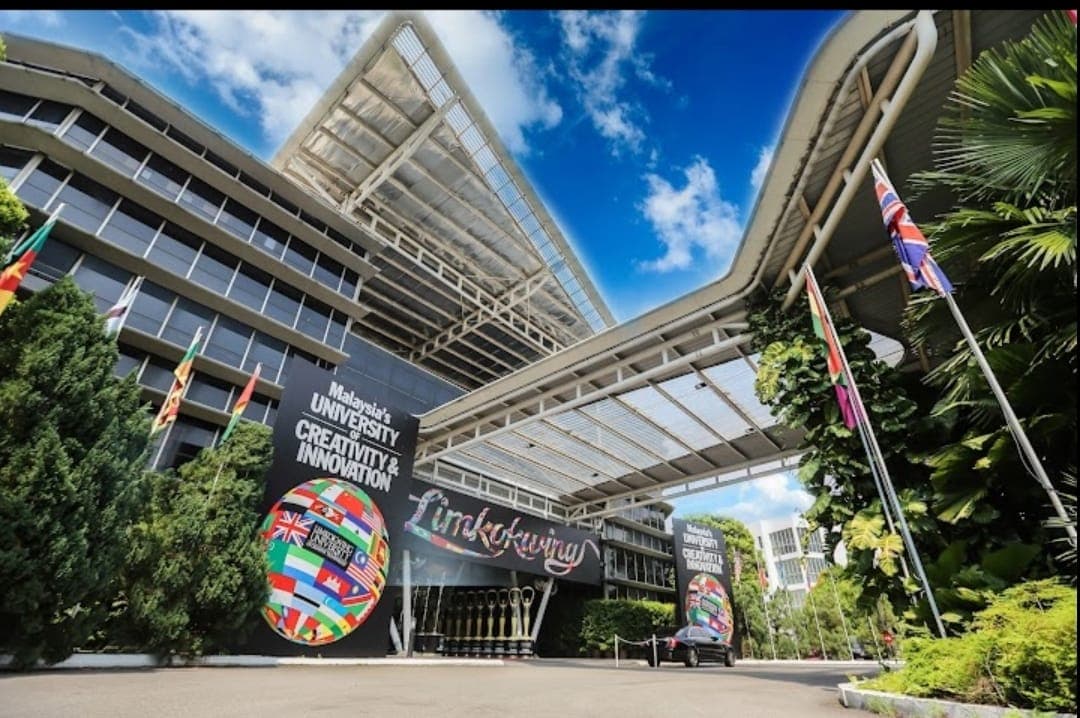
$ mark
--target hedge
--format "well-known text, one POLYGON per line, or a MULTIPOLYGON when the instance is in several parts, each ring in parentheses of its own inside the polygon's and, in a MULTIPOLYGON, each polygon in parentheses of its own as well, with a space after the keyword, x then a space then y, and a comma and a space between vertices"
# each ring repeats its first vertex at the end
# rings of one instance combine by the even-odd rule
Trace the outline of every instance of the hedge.
POLYGON ((662 633, 673 626, 675 621, 675 613, 673 604, 650 601, 639 601, 599 599, 585 602, 581 633, 581 650, 587 653, 600 652, 605 654, 613 652, 613 636, 617 634, 622 639, 633 641, 643 640, 656 633, 662 633))

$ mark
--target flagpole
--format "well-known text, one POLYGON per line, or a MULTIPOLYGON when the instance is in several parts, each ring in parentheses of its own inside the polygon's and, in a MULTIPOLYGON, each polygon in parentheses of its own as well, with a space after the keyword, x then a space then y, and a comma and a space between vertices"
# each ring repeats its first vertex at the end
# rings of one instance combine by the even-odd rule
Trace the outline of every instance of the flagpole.
POLYGON ((762 590, 763 609, 766 620, 767 631, 769 638, 770 645, 774 660, 778 659, 773 633, 773 628, 769 614, 765 594, 765 587, 760 586, 761 567, 757 554, 757 549, 755 546, 753 551, 757 573, 759 586, 762 590))
MULTIPOLYGON (((869 464, 877 492, 882 504, 882 508, 886 522, 891 533, 897 533, 890 508, 890 503, 887 499, 879 472, 867 439, 865 429, 862 422, 856 422, 861 442, 869 460, 869 464)), ((905 579, 910 578, 910 572, 906 561, 902 555, 900 558, 901 566, 905 579)))
POLYGON ((836 585, 835 578, 830 571, 828 581, 832 588, 842 627, 852 660, 855 660, 854 649, 853 649, 851 637, 849 633, 846 621, 836 585))
MULTIPOLYGON (((866 433, 873 456, 877 459, 881 474, 882 481, 901 530, 901 536, 908 551, 911 556, 915 571, 924 589, 936 626, 941 637, 947 636, 934 596, 905 518, 881 450, 846 356, 842 343, 837 339, 836 344, 846 378, 855 400, 856 424, 865 420, 866 433)), ((834 327, 830 311, 818 284, 811 266, 807 265, 805 269, 807 281, 812 282, 815 293, 821 300, 821 307, 829 327, 834 327)))
POLYGON ((947 291, 943 296, 968 345, 993 392, 1004 415, 1010 432, 1018 444, 1029 473, 1033 470, 1036 478, 1048 495, 1057 514, 1063 521, 1069 541, 1073 547, 1077 547, 1077 532, 1049 479, 1041 462, 1013 410, 1004 392, 977 342, 973 333, 962 314, 951 294, 947 291))
POLYGON ((801 569, 807 585, 807 598, 810 602, 811 607, 814 617, 819 637, 819 641, 822 652, 822 660, 828 660, 824 642, 823 634, 815 602, 812 596, 812 587, 809 582, 805 558, 801 560, 801 569))

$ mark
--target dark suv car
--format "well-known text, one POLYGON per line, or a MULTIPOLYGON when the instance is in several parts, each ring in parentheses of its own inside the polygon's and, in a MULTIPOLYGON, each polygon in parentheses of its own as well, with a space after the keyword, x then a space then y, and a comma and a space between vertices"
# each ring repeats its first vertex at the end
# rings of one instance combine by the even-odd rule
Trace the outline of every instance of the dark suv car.
POLYGON ((646 645, 645 649, 648 665, 656 667, 660 661, 682 662, 688 667, 695 667, 703 662, 722 662, 726 666, 734 666, 735 662, 734 650, 730 644, 723 642, 704 628, 697 626, 683 626, 671 636, 657 637, 655 660, 651 645, 646 645))

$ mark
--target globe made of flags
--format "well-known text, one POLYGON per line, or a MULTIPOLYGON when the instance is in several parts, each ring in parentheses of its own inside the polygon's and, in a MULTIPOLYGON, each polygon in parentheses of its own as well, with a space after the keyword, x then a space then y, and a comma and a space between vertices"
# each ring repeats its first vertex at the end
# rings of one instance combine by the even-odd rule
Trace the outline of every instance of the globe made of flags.
POLYGON ((270 597, 261 612, 273 630, 288 640, 305 645, 316 646, 334 642, 346 636, 362 624, 374 610, 386 585, 390 554, 386 524, 378 507, 362 489, 346 481, 330 478, 317 478, 293 487, 270 509, 260 529, 266 543, 270 597))
POLYGON ((689 625, 701 627, 724 643, 730 643, 733 637, 734 619, 731 601, 721 582, 711 574, 699 573, 689 582, 686 596, 685 607, 689 625))

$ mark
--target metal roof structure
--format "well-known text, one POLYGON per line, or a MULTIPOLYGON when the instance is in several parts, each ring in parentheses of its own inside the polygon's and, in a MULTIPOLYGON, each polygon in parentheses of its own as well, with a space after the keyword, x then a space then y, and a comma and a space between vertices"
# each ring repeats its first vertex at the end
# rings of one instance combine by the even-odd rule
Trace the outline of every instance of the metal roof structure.
POLYGON ((369 257, 379 271, 362 286, 359 300, 372 309, 360 321, 364 333, 399 354, 467 388, 475 388, 585 339, 615 321, 569 244, 512 158, 425 19, 420 14, 391 12, 275 155, 272 164, 302 186, 331 203, 383 243, 383 250, 369 257))
MULTIPOLYGON (((911 172, 932 167, 932 132, 955 79, 981 50, 1027 32, 1038 13, 1029 11, 861 11, 850 14, 824 41, 807 70, 737 254, 726 276, 674 301, 534 363, 422 416, 416 467, 432 477, 469 473, 501 478, 545 498, 546 513, 567 520, 588 520, 626 508, 777 472, 793 462, 802 433, 779 426, 753 396, 754 357, 749 354, 745 302, 756 291, 787 288, 789 302, 800 296, 803 264, 812 264, 823 282, 838 288, 836 314, 853 317, 872 332, 885 354, 886 337, 897 337, 908 292, 882 225, 868 170, 871 159, 881 158, 900 192, 911 172)), ((948 195, 930 193, 908 204, 914 217, 928 219, 950 207, 948 195)), ((903 346, 904 365, 926 369, 933 358, 924 348, 903 346)))

